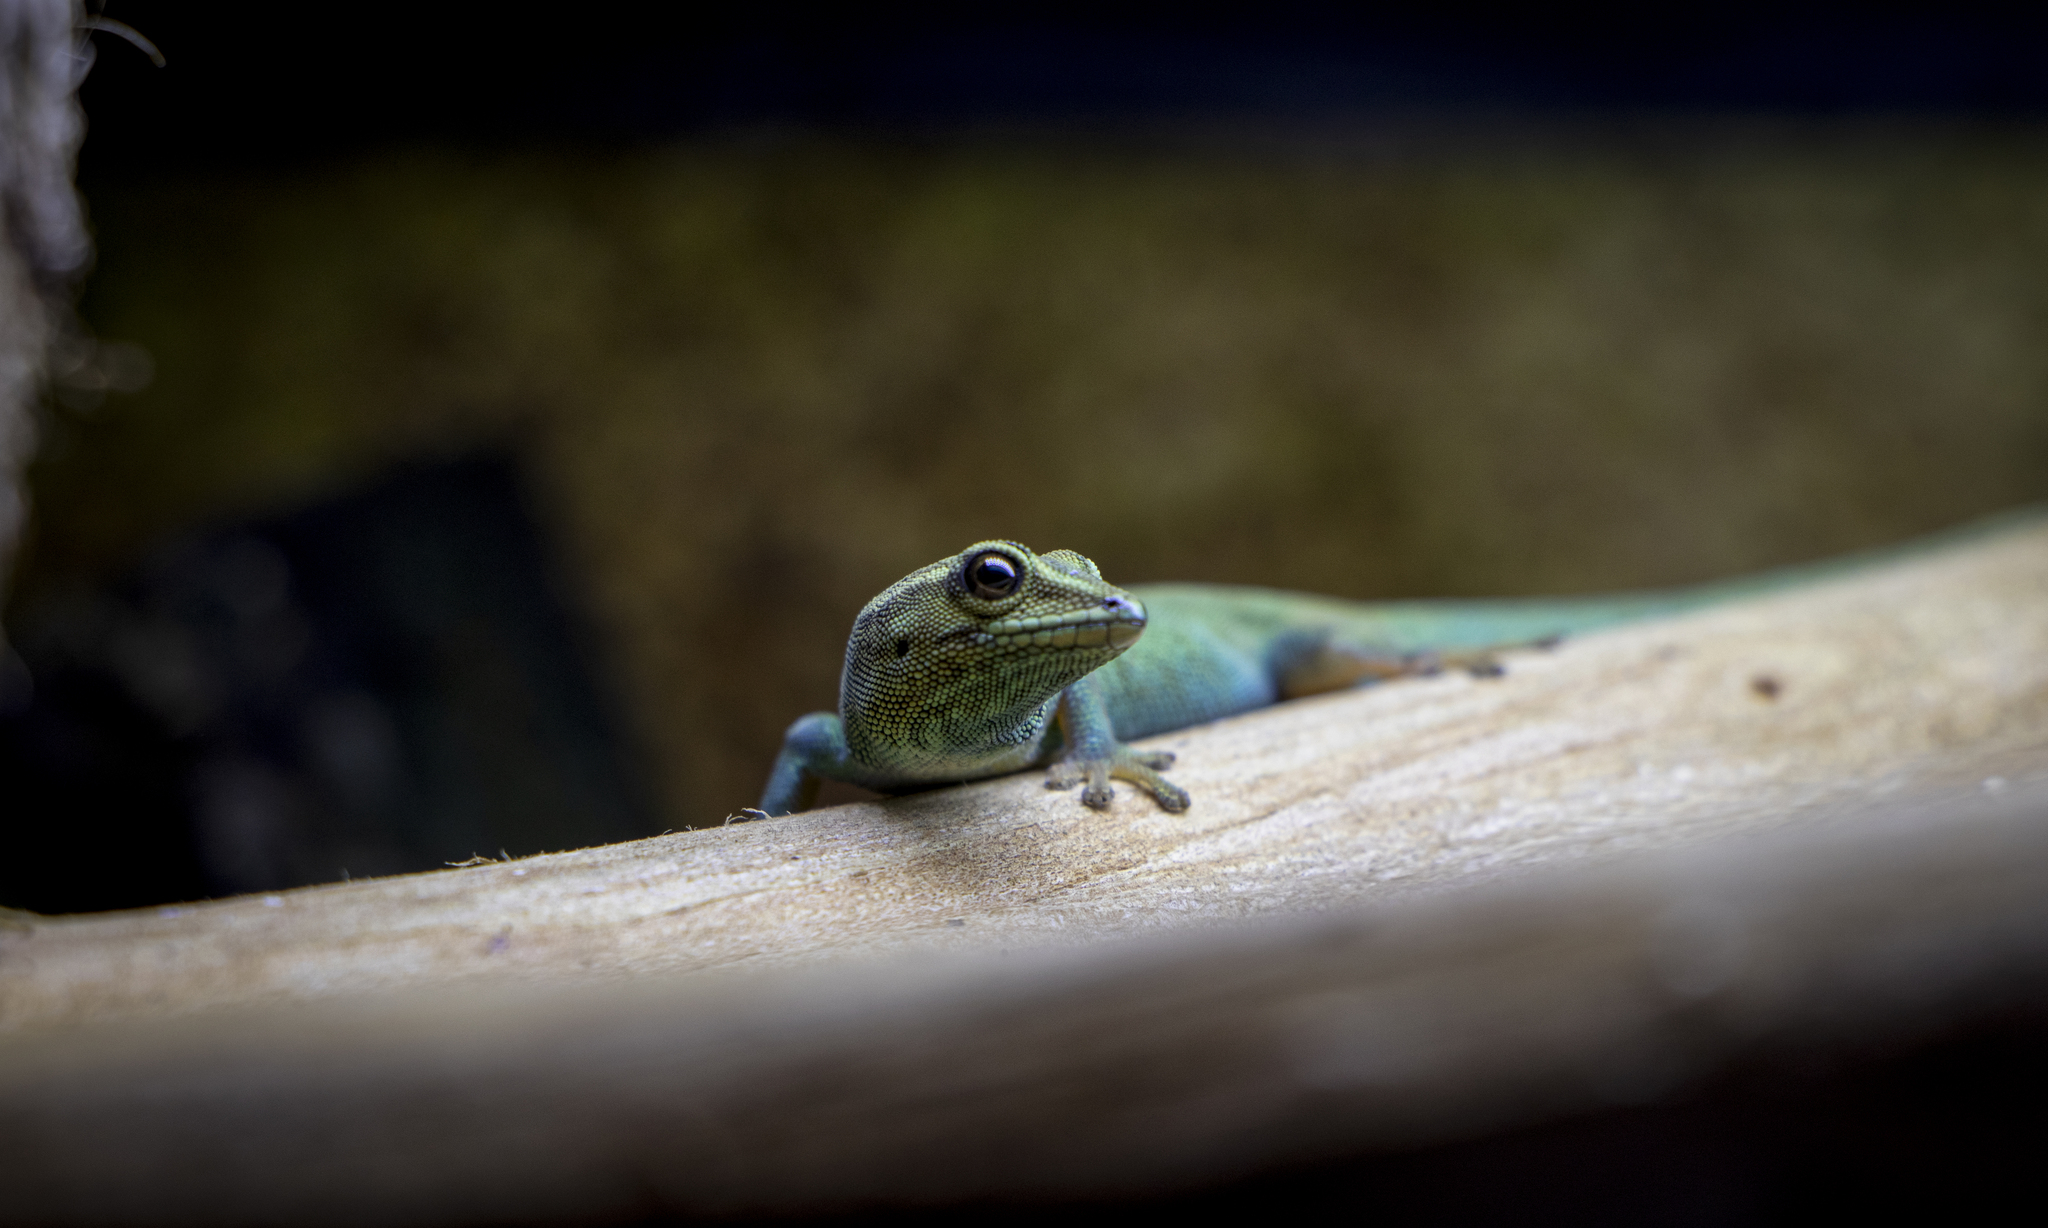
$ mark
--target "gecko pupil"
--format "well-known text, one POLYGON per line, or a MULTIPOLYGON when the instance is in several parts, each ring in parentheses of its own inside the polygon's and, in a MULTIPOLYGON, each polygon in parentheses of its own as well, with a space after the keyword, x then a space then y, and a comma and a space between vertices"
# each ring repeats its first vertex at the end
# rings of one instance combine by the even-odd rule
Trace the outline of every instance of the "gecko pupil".
POLYGON ((969 587, 977 597, 986 600, 993 600, 1008 596, 1016 589, 1019 579, 1016 563, 1004 556, 992 553, 979 556, 968 567, 969 587))

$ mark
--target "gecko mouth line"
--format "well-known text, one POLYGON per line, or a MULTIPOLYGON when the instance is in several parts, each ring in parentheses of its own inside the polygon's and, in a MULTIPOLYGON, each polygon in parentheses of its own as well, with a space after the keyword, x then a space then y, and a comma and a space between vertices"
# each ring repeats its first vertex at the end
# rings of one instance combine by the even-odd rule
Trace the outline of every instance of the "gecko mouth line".
POLYGON ((1138 639, 1147 625, 1142 607, 1118 611, 1087 609, 1056 615, 999 620, 983 627, 980 632, 998 647, 1103 647, 1126 648, 1138 639))

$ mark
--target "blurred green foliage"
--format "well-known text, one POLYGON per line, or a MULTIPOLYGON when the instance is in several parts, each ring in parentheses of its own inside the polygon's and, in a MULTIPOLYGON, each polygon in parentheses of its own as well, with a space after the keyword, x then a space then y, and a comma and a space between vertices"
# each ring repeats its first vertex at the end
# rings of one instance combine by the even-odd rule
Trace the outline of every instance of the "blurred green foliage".
POLYGON ((844 634, 858 606, 892 579, 983 536, 1082 550, 1120 582, 1175 578, 1258 583, 1359 597, 1554 592, 1680 583, 1888 541, 2048 495, 2048 148, 2043 133, 1904 129, 1746 133, 1725 128, 1630 142, 1554 137, 1388 155, 778 140, 619 153, 399 154, 268 179, 189 179, 92 201, 103 252, 85 310, 100 335, 146 346, 158 367, 148 391, 52 422, 33 480, 36 520, 19 594, 108 571, 166 532, 335 490, 402 458, 492 444, 517 449, 639 724, 677 825, 707 823, 752 800, 784 724, 833 701, 844 634))

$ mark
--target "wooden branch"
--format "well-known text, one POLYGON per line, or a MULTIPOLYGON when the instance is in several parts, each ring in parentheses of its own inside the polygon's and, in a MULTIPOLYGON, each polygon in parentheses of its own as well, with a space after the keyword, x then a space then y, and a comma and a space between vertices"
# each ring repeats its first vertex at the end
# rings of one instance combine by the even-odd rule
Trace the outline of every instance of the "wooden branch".
POLYGON ((1024 778, 516 862, 152 911, 0 923, 0 1219, 476 1220, 1153 1189, 1379 1142, 1409 1142, 1666 1088, 1758 1046, 1899 1033, 2043 988, 2048 974, 2048 528, 2036 523, 1813 588, 1515 657, 1504 680, 1437 677, 1309 701, 1167 738, 1196 807, 1174 817, 1127 793, 1104 815, 1024 778))

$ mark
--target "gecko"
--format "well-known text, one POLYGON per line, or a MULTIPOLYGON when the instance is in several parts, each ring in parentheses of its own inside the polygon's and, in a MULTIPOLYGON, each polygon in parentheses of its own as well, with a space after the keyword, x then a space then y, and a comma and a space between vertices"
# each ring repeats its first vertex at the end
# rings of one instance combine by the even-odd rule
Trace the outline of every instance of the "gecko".
POLYGON ((1187 810, 1191 795, 1163 775, 1174 755, 1131 747, 1134 741, 1318 693, 1459 669, 1484 678, 1503 673, 1503 656, 1605 626, 1684 611, 1811 576, 1811 567, 1681 590, 1578 598, 1360 602, 1245 586, 1193 584, 1114 585, 1089 558, 1066 548, 1039 554, 1012 540, 986 540, 908 575, 883 591, 859 613, 846 646, 838 712, 811 712, 790 726, 752 819, 808 809, 825 778, 894 794, 1042 767, 1051 789, 1081 788, 1080 801, 1097 810, 1112 805, 1115 779, 1130 783, 1169 813, 1187 810))

